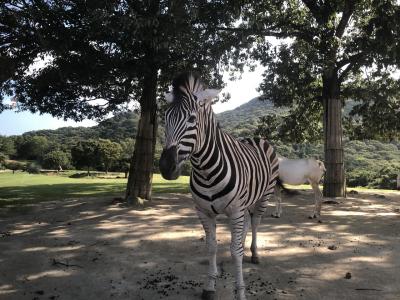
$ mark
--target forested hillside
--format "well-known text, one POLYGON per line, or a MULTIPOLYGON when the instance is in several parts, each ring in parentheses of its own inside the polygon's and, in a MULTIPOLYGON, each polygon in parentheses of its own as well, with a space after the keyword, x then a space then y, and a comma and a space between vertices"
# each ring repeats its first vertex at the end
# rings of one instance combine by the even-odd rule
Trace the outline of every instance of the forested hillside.
MULTIPOLYGON (((122 158, 116 159, 114 165, 111 169, 118 169, 125 170, 134 140, 138 118, 138 112, 123 112, 101 122, 97 126, 89 127, 67 127, 54 130, 43 130, 27 132, 23 135, 0 139, 0 150, 10 158, 21 159, 30 159, 37 160, 41 165, 46 152, 59 150, 66 153, 67 157, 70 157, 71 162, 67 167, 75 166, 70 152, 78 143, 83 141, 103 139, 122 144, 122 158), (14 146, 6 145, 6 140, 11 141, 14 146), (26 155, 29 151, 33 155, 26 155)), ((344 141, 345 153, 345 161, 347 176, 347 182, 349 186, 363 186, 387 188, 394 188, 396 175, 400 168, 400 142, 384 143, 375 140, 351 141, 345 137, 344 141)), ((233 110, 224 112, 217 115, 217 119, 223 129, 238 137, 253 136, 259 124, 259 118, 267 115, 284 113, 285 109, 275 108, 270 101, 260 101, 256 98, 233 110)), ((291 158, 315 157, 323 159, 323 148, 321 144, 304 143, 300 144, 291 144, 278 141, 275 145, 279 154, 291 158)), ((159 125, 157 152, 154 167, 157 172, 158 160, 161 152, 164 132, 162 125, 159 125)), ((104 169, 104 163, 92 165, 94 169, 104 169)), ((188 173, 189 169, 188 164, 183 172, 188 173)))
POLYGON ((253 135, 259 124, 259 118, 266 115, 276 114, 280 114, 285 110, 280 108, 275 108, 273 104, 269 101, 261 101, 257 98, 255 98, 235 109, 218 114, 217 118, 222 128, 223 128, 230 133, 238 137, 251 136, 253 135))

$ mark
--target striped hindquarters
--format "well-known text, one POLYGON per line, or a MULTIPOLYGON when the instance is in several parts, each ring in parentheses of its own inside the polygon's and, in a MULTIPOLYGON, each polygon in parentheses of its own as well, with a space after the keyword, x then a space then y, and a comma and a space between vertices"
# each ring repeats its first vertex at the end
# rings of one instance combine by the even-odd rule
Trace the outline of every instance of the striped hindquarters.
POLYGON ((268 168, 268 175, 269 181, 268 186, 264 194, 265 196, 273 194, 274 188, 279 175, 279 166, 278 157, 276 154, 274 147, 269 144, 267 140, 258 138, 246 138, 244 139, 240 139, 241 142, 248 144, 259 150, 260 155, 265 162, 268 168))

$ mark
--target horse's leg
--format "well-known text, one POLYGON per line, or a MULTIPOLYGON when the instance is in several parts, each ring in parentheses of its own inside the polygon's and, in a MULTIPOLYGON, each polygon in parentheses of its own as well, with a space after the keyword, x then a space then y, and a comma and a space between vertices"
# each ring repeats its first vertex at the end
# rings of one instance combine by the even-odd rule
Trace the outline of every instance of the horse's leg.
POLYGON ((314 218, 318 218, 319 219, 321 214, 322 200, 322 194, 319 188, 318 182, 317 182, 310 180, 310 184, 314 192, 315 202, 314 211, 312 216, 310 217, 314 218))
POLYGON ((282 212, 281 199, 281 188, 277 185, 276 184, 274 190, 275 206, 275 212, 270 216, 278 218, 280 217, 282 212))
POLYGON ((319 217, 321 216, 321 212, 323 199, 323 195, 319 187, 319 179, 315 184, 317 192, 318 192, 318 203, 317 212, 319 217))
POLYGON ((208 214, 204 212, 197 208, 197 213, 203 226, 206 236, 206 242, 208 254, 209 263, 208 270, 208 277, 203 290, 202 299, 210 300, 214 299, 215 293, 215 289, 216 279, 218 275, 216 260, 217 247, 216 232, 216 216, 208 214))
POLYGON ((235 267, 236 289, 237 299, 242 300, 246 300, 245 291, 245 286, 243 278, 242 265, 244 250, 242 240, 243 233, 244 227, 244 214, 243 210, 238 212, 235 212, 230 215, 229 216, 231 228, 231 247, 230 245, 231 254, 235 267))
POLYGON ((268 196, 264 196, 258 201, 257 201, 253 209, 253 211, 251 215, 252 235, 251 251, 252 253, 251 262, 255 264, 259 264, 259 258, 257 248, 257 232, 258 226, 260 223, 261 219, 267 208, 268 198, 268 196))

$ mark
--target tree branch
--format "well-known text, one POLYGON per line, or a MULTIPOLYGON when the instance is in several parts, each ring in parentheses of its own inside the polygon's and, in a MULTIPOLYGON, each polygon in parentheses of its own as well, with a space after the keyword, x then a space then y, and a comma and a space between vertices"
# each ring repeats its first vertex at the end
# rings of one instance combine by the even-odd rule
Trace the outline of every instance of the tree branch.
POLYGON ((350 18, 354 10, 354 5, 353 1, 347 0, 349 1, 345 1, 345 5, 341 20, 340 21, 336 29, 335 36, 339 38, 341 38, 343 35, 350 18))
POLYGON ((302 0, 302 1, 305 5, 310 11, 314 18, 318 21, 319 19, 320 10, 318 6, 316 1, 314 0, 302 0))
POLYGON ((339 76, 339 82, 342 82, 347 75, 353 68, 355 65, 355 63, 349 63, 347 67, 343 70, 339 76))
POLYGON ((366 52, 360 52, 356 54, 355 54, 352 56, 345 58, 340 61, 339 60, 336 64, 336 68, 339 69, 348 64, 350 64, 358 62, 364 57, 365 53, 366 52))

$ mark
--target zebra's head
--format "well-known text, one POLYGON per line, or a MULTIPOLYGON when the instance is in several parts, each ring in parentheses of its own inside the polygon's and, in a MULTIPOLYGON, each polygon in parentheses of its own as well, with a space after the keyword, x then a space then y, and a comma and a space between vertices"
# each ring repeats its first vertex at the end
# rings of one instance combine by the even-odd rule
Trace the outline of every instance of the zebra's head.
POLYGON ((172 93, 166 93, 165 98, 170 104, 165 113, 165 127, 166 143, 160 159, 159 165, 162 176, 168 180, 174 180, 178 178, 180 174, 180 169, 184 161, 188 159, 196 147, 199 130, 202 126, 202 118, 207 107, 211 106, 211 100, 217 96, 220 91, 212 89, 205 89, 200 79, 197 75, 190 73, 185 73, 178 76, 173 80, 172 87, 172 93))

